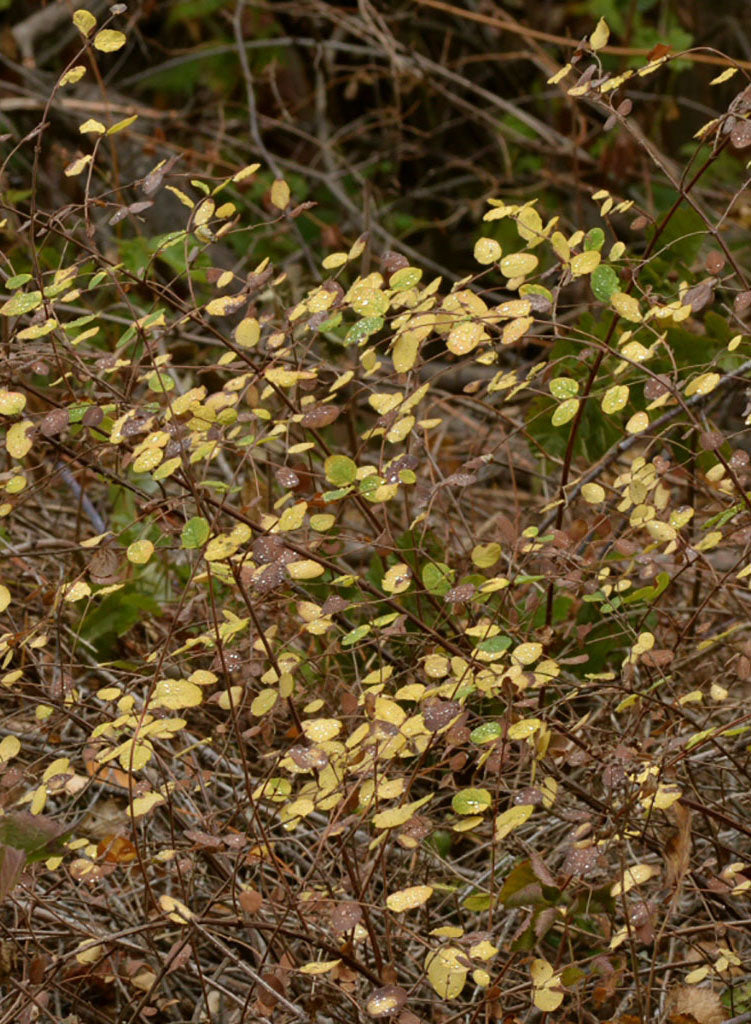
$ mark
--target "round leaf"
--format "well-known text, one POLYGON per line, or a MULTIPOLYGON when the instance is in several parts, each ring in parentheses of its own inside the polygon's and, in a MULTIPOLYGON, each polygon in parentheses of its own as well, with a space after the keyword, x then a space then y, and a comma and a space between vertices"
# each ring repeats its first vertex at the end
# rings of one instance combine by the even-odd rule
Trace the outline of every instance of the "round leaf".
POLYGON ((208 539, 210 531, 209 525, 206 519, 202 517, 192 517, 184 525, 181 535, 181 541, 183 549, 194 549, 202 547, 208 539))

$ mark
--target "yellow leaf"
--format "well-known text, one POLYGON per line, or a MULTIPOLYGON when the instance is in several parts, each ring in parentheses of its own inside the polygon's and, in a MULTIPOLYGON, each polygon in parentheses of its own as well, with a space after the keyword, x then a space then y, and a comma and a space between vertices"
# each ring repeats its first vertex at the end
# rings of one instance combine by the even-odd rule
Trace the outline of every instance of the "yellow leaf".
POLYGON ((195 204, 192 199, 179 189, 177 187, 170 185, 165 185, 166 189, 175 195, 183 205, 192 210, 195 204))
POLYGON ((82 172, 93 159, 93 155, 89 154, 73 161, 64 168, 64 176, 71 177, 76 175, 82 172))
POLYGON ((253 175, 260 169, 261 165, 260 163, 254 163, 244 167, 233 176, 231 180, 236 183, 238 183, 253 175))
POLYGON ((73 14, 72 19, 74 24, 84 36, 88 36, 97 24, 96 18, 88 11, 84 9, 78 9, 73 14))
POLYGON ((496 842, 503 840, 509 833, 526 822, 532 814, 534 810, 534 805, 519 804, 512 807, 496 817, 494 837, 496 842))
POLYGON ((404 824, 412 818, 419 807, 429 801, 433 797, 429 796, 394 809, 378 812, 373 818, 373 824, 376 829, 389 829, 397 827, 404 824))
POLYGON ((310 962, 304 965, 299 969, 301 973, 309 975, 321 975, 329 972, 341 963, 341 959, 332 959, 334 960, 324 961, 310 962))
POLYGON ((198 685, 185 679, 163 679, 158 682, 154 692, 152 706, 163 707, 174 710, 201 705, 203 698, 203 692, 198 685))
POLYGON ((78 963, 85 965, 95 963, 105 955, 104 947, 100 944, 90 944, 92 940, 88 939, 78 944, 77 948, 82 950, 76 954, 76 959, 78 963))
POLYGON ((5 389, 0 389, 0 414, 7 415, 15 415, 21 412, 25 408, 27 400, 25 395, 20 392, 9 391, 5 389))
POLYGON ((302 722, 303 733, 311 742, 318 743, 326 742, 338 735, 342 728, 342 722, 337 719, 314 719, 302 722))
POLYGON ((190 920, 194 916, 192 911, 183 903, 172 896, 167 894, 162 894, 158 900, 160 908, 166 913, 169 919, 178 923, 184 923, 190 920))
POLYGON ((530 253, 517 253, 506 256, 501 259, 500 266, 501 271, 505 277, 510 278, 523 277, 533 272, 537 267, 539 262, 537 257, 530 253))
POLYGON ((497 563, 502 553, 501 545, 496 542, 492 542, 485 545, 478 545, 473 548, 471 555, 472 562, 479 568, 489 568, 497 563))
POLYGON ((277 703, 279 696, 278 692, 274 689, 270 688, 265 688, 254 698, 251 704, 251 713, 257 717, 261 717, 269 712, 277 703))
POLYGON ((709 82, 710 85, 716 85, 725 82, 735 75, 738 70, 738 67, 729 67, 709 82))
POLYGON ((317 578, 325 572, 325 567, 310 559, 306 559, 287 564, 286 569, 291 578, 295 580, 304 580, 317 578))
POLYGON ((242 319, 235 330, 235 340, 238 346, 242 348, 252 348, 257 344, 260 337, 260 325, 257 319, 251 317, 242 319))
POLYGON ((432 952, 427 955, 425 963, 429 981, 435 992, 441 999, 448 1000, 456 998, 461 992, 465 985, 468 969, 463 963, 464 955, 461 949, 450 946, 432 952))
POLYGON ((7 762, 16 756, 20 752, 21 744, 17 737, 13 735, 5 736, 0 743, 0 764, 7 762))
POLYGON ((411 581, 411 571, 405 563, 400 563, 391 567, 384 576, 381 584, 382 588, 386 593, 399 594, 403 592, 409 588, 411 581))
POLYGON ((568 63, 560 68, 556 73, 547 80, 547 84, 556 84, 564 78, 572 68, 572 64, 568 63))
POLYGON ((577 255, 572 258, 570 264, 571 273, 574 278, 592 273, 599 265, 601 261, 601 253, 595 250, 588 250, 577 255))
POLYGON ((528 241, 537 243, 543 238, 543 224, 540 215, 533 206, 526 206, 519 211, 517 218, 517 230, 521 238, 528 241))
POLYGON ((527 739, 541 728, 543 722, 538 718, 521 720, 511 725, 508 730, 507 735, 510 740, 516 740, 527 739))
POLYGON ((64 600, 71 603, 75 602, 91 595, 91 589, 88 583, 84 581, 77 581, 70 585, 65 591, 64 600))
POLYGON ((478 322, 468 321, 455 326, 450 332, 447 341, 447 349, 457 355, 464 355, 474 350, 480 342, 487 336, 482 324, 478 322))
POLYGON ((106 131, 104 124, 95 119, 89 119, 79 126, 79 133, 84 134, 102 134, 106 131))
POLYGON ((541 644, 537 642, 526 642, 519 645, 512 653, 513 659, 524 666, 530 665, 540 657, 543 649, 541 644))
POLYGON ((536 1008, 544 1012, 551 1012, 557 1009, 563 1001, 564 997, 563 992, 546 986, 546 987, 534 990, 534 1004, 536 1008))
POLYGON ((660 869, 657 865, 642 864, 638 864, 626 870, 621 880, 613 885, 610 891, 612 896, 616 897, 629 891, 636 886, 644 883, 654 876, 660 873, 660 869))
POLYGON ((483 237, 476 242, 474 248, 474 257, 477 262, 483 265, 488 265, 498 261, 502 255, 502 249, 499 243, 494 239, 483 237))
POLYGON ((594 504, 598 504, 605 500, 606 494, 605 489, 600 485, 596 483, 588 483, 582 486, 581 492, 584 499, 589 503, 594 504))
POLYGON ((424 904, 430 897, 434 891, 432 887, 428 885, 419 885, 406 888, 395 892, 389 895, 386 900, 389 910, 396 913, 402 913, 416 908, 424 904))
POLYGON ((270 197, 272 204, 281 210, 286 209, 289 204, 291 195, 289 185, 282 179, 276 179, 271 186, 270 197))
POLYGON ((593 50, 597 51, 606 45, 609 39, 610 31, 605 18, 601 16, 595 29, 591 35, 589 41, 593 50))
POLYGON ((238 309, 244 300, 242 296, 223 296, 212 300, 204 307, 207 314, 214 316, 223 316, 228 315, 238 309))
POLYGON ((11 595, 9 590, 5 585, 0 585, 0 613, 6 610, 11 602, 11 595))
POLYGON ((10 456, 15 459, 21 459, 31 450, 33 442, 29 436, 29 432, 33 429, 34 423, 29 420, 23 420, 10 427, 6 435, 6 448, 10 456))
POLYGON ((154 546, 151 541, 145 539, 134 542, 130 544, 126 552, 127 558, 131 563, 140 565, 148 562, 154 550, 154 546))
POLYGON ((303 523, 308 505, 306 501, 302 501, 285 509, 280 518, 275 528, 275 531, 282 532, 290 531, 299 529, 303 523))
POLYGON ((133 818, 141 816, 147 813, 156 806, 164 802, 165 798, 161 794, 154 792, 150 792, 134 799, 127 813, 133 818))
POLYGON ((108 29, 104 29, 97 33, 93 42, 94 47, 101 52, 115 52, 123 47, 126 42, 126 36, 120 31, 108 29))
POLYGON ((76 65, 62 75, 59 81, 59 86, 64 86, 70 84, 74 84, 80 80, 86 73, 86 67, 83 65, 76 65))
POLYGON ((635 434, 643 432, 649 425, 649 418, 646 412, 640 411, 630 417, 626 424, 625 429, 628 434, 635 434))
POLYGON ((620 316, 631 322, 637 323, 642 320, 642 315, 640 309, 639 302, 632 296, 622 292, 616 292, 611 295, 611 303, 613 307, 620 316))
POLYGON ((685 389, 685 395, 689 397, 695 394, 704 395, 708 394, 716 388, 719 383, 721 378, 719 373, 714 372, 707 372, 689 382, 685 389))
POLYGON ((607 414, 613 414, 623 409, 628 401, 630 390, 627 385, 615 385, 607 389, 602 399, 601 404, 602 411, 607 414))
POLYGON ((344 252, 334 252, 325 257, 322 263, 322 268, 329 270, 339 268, 348 262, 348 255, 344 252))

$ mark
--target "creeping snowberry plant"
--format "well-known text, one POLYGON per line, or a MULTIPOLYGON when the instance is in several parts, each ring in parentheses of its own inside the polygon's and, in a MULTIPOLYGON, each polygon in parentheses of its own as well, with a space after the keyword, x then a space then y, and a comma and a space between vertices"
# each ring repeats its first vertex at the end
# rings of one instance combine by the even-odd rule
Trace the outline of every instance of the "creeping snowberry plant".
MULTIPOLYGON (((703 1023, 749 1007, 749 560, 751 501, 745 378, 751 365, 745 318, 751 306, 745 224, 714 179, 743 195, 751 90, 730 60, 714 80, 719 110, 674 161, 642 135, 629 97, 646 75, 667 73, 670 52, 616 75, 599 61, 609 35, 604 21, 548 83, 613 130, 631 134, 661 179, 661 193, 620 195, 595 186, 581 224, 567 223, 538 198, 488 197, 469 278, 447 282, 361 236, 310 269, 252 257, 256 238, 294 240, 306 204, 261 162, 222 175, 185 169, 167 154, 127 185, 118 178, 118 147, 140 128, 135 118, 97 109, 80 124, 80 152, 60 153, 44 121, 7 159, 28 159, 31 194, 4 204, 0 614, 0 884, 3 958, 9 1006, 75 1012, 95 993, 122 1020, 246 1020, 491 1020, 552 1013, 586 1021, 700 1013, 703 1023), (36 191, 54 162, 66 202, 44 209, 36 191), (167 206, 173 230, 150 234, 149 216, 167 206)), ((76 10, 80 52, 59 77, 49 101, 83 87, 127 41, 118 4, 107 22, 76 10)))

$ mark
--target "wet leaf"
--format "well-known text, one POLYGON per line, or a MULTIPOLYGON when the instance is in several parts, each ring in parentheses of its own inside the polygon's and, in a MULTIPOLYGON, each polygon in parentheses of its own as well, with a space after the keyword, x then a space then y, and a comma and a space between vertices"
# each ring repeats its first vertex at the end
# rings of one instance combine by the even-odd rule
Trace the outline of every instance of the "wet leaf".
POLYGON ((193 517, 186 522, 181 534, 181 539, 182 547, 186 549, 194 549, 202 547, 208 539, 210 531, 209 525, 206 519, 202 517, 193 517))
POLYGON ((395 913, 403 913, 421 906, 428 900, 434 891, 432 887, 428 885, 417 885, 391 893, 387 896, 386 901, 389 910, 395 913))
POLYGON ((388 1017, 396 1013, 405 1003, 407 999, 407 992, 399 986, 387 985, 374 991, 369 997, 366 1004, 366 1009, 369 1016, 376 1018, 388 1017))
POLYGON ((465 815, 482 813, 492 805, 492 795, 488 790, 480 788, 467 788, 455 794, 452 799, 452 808, 458 814, 465 815))
POLYGON ((468 972, 468 967, 464 966, 465 957, 460 948, 448 946, 428 954, 425 961, 428 978, 433 989, 441 999, 448 1000, 456 998, 464 988, 468 972))

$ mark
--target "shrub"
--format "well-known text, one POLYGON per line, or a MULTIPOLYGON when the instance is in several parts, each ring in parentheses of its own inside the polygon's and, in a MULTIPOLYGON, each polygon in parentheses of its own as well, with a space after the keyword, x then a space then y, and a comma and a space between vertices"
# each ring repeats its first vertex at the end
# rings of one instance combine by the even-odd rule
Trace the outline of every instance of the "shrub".
MULTIPOLYGON (((646 1020, 658 1007, 680 1020, 687 1004, 707 1019, 746 1008, 748 784, 748 411, 736 402, 750 364, 744 318, 751 304, 740 215, 716 200, 712 175, 739 180, 750 137, 747 87, 699 132, 683 169, 653 148, 632 117, 628 88, 673 60, 667 52, 621 74, 605 73, 599 56, 609 35, 604 21, 549 83, 634 140, 663 178, 649 197, 595 188, 581 224, 568 224, 539 198, 489 201, 473 251, 477 272, 452 284, 361 237, 326 255, 316 272, 231 255, 259 234, 291 249, 308 202, 259 162, 221 176, 162 159, 129 185, 117 180, 118 148, 136 120, 99 114, 81 122, 82 151, 55 169, 70 197, 56 209, 43 207, 37 190, 48 143, 44 128, 19 144, 29 156, 31 194, 5 204, 2 522, 1 871, 6 957, 10 1007, 82 1013, 82 1000, 101 999, 112 1019, 196 1019, 194 1011, 230 1019, 489 1019, 537 1011, 646 1020), (142 219, 171 202, 171 231, 150 235, 142 219), (675 984, 704 984, 701 1001, 666 992, 675 984)), ((87 11, 74 14, 81 50, 56 83, 51 100, 126 44, 117 8, 101 28, 87 11)), ((714 81, 721 96, 735 69, 730 61, 714 81)))

